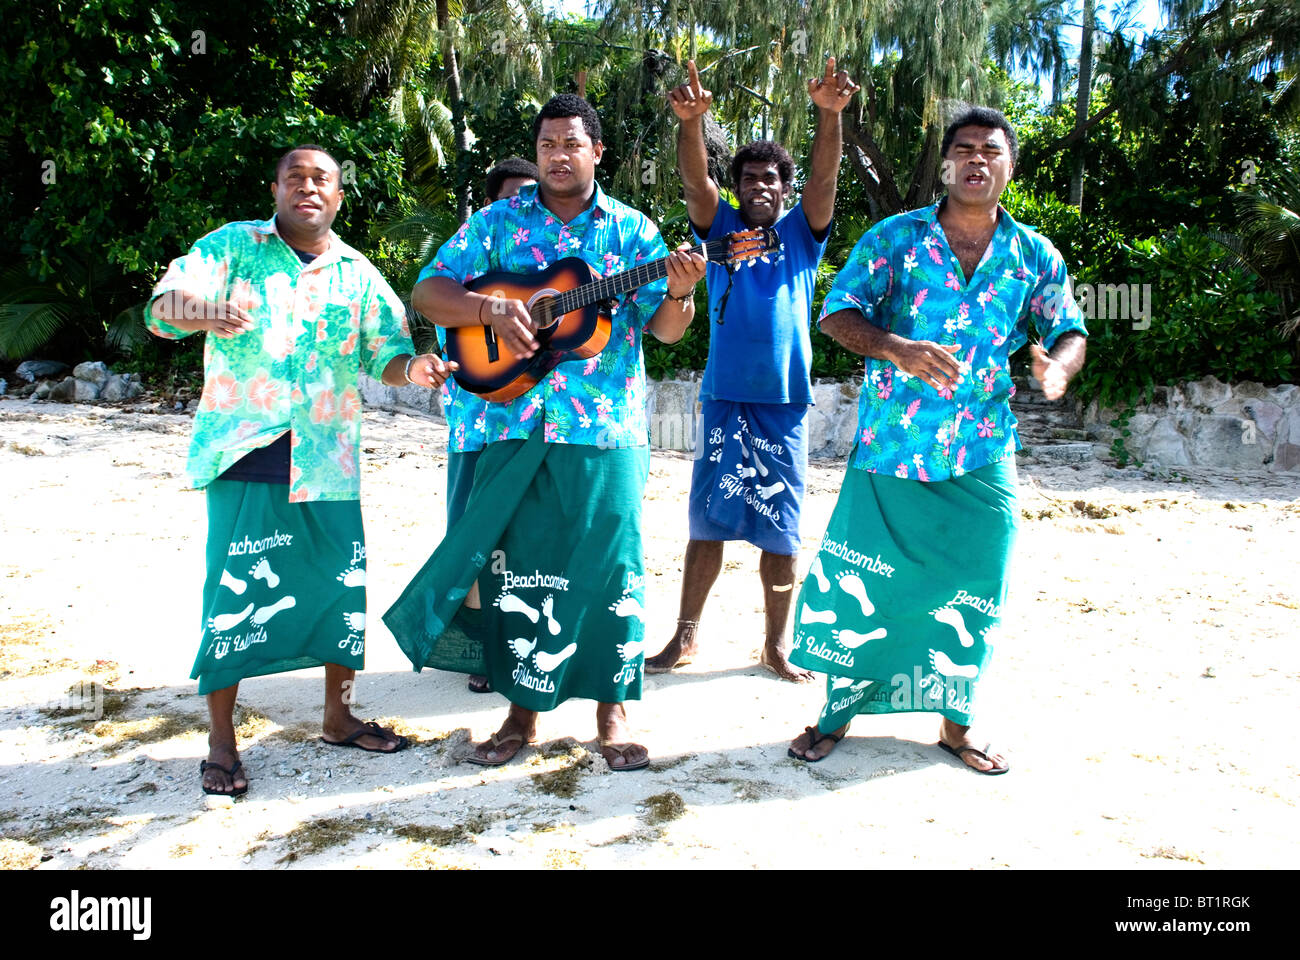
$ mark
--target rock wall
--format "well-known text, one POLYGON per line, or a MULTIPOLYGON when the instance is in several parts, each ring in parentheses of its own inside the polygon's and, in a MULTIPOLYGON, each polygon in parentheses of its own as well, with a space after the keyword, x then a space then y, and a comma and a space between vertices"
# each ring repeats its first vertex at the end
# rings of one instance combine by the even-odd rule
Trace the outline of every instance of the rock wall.
MULTIPOLYGON (((1210 377, 1170 388, 1157 388, 1152 403, 1139 406, 1127 425, 1126 449, 1139 460, 1166 467, 1195 466, 1230 471, 1300 471, 1300 387, 1290 384, 1270 388, 1251 382, 1229 385, 1210 377)), ((656 449, 693 450, 698 426, 696 410, 700 381, 698 373, 667 381, 648 381, 647 407, 652 444, 656 449)), ((809 415, 809 455, 815 457, 846 457, 852 448, 856 431, 859 381, 815 381, 814 396, 816 403, 809 415)), ((361 391, 365 403, 443 418, 438 393, 417 387, 390 388, 362 375, 361 391)), ((1119 413, 1093 404, 1083 410, 1083 427, 1096 455, 1109 456, 1112 441, 1121 435, 1119 429, 1110 425, 1119 413)))
MULTIPOLYGON (((1167 467, 1194 466, 1233 471, 1290 472, 1300 470, 1300 387, 1290 384, 1268 387, 1252 382, 1226 384, 1211 376, 1201 380, 1155 389, 1152 404, 1139 404, 1128 421, 1125 448, 1138 460, 1167 467)), ((1120 434, 1120 429, 1111 425, 1120 412, 1093 404, 1084 411, 1089 438, 1108 447, 1120 434)))

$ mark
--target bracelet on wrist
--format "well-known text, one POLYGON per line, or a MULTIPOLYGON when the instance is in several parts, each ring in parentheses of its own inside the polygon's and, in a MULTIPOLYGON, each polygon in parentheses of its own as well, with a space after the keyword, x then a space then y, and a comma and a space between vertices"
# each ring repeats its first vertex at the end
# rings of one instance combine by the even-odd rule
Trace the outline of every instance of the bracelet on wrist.
POLYGON ((670 293, 666 293, 666 299, 672 300, 678 302, 684 303, 693 300, 694 296, 694 290, 693 288, 685 294, 680 296, 675 296, 670 293))
POLYGON ((413 355, 407 360, 404 370, 404 376, 407 384, 415 385, 415 384, 410 375, 411 364, 419 357, 413 355))

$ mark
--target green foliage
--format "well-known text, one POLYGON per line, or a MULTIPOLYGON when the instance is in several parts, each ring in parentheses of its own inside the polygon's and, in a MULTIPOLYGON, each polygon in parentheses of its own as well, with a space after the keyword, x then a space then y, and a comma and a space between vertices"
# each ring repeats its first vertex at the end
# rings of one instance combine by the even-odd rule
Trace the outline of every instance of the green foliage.
MULTIPOLYGON (((8 12, 0 23, 0 84, 11 107, 0 113, 5 189, 0 192, 0 255, 23 268, 28 281, 7 276, 3 350, 11 355, 26 354, 66 327, 65 349, 96 350, 110 327, 105 322, 140 304, 167 262, 185 251, 197 237, 227 221, 266 217, 273 211, 269 185, 277 157, 297 142, 320 142, 345 164, 345 201, 334 229, 362 247, 371 224, 403 191, 396 128, 386 115, 354 117, 324 112, 313 101, 328 63, 349 54, 338 27, 341 4, 321 0, 261 1, 226 8, 190 0, 29 4, 8 12), (11 298, 26 283, 26 301, 11 298)), ((117 344, 130 343, 130 331, 118 329, 117 344)))
POLYGON ((1275 384, 1291 378, 1296 366, 1295 356, 1277 330, 1279 297, 1263 289, 1257 278, 1226 263, 1217 244, 1199 232, 1181 226, 1168 236, 1141 240, 1126 247, 1126 259, 1105 282, 1150 284, 1152 312, 1148 328, 1135 330, 1131 319, 1097 319, 1089 321, 1088 360, 1075 385, 1083 400, 1098 399, 1104 406, 1123 407, 1159 384, 1167 385, 1212 375, 1224 381, 1252 380, 1275 384))

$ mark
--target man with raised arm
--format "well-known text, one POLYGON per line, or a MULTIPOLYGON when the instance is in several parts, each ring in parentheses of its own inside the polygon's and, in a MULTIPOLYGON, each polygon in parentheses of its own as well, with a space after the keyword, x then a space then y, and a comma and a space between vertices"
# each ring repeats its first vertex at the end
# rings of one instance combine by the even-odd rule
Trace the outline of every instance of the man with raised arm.
POLYGON ((367 259, 330 230, 343 199, 339 164, 322 147, 307 143, 281 157, 270 187, 277 211, 270 220, 230 223, 198 239, 188 254, 173 261, 155 288, 147 313, 149 330, 169 340, 204 331, 205 384, 195 418, 187 471, 193 486, 207 489, 207 575, 203 595, 203 633, 193 672, 210 711, 209 755, 200 768, 204 793, 239 797, 249 785, 237 752, 232 715, 241 678, 325 665, 324 742, 387 754, 404 748, 406 740, 392 731, 351 715, 353 676, 364 664, 366 555, 359 499, 360 369, 390 385, 441 386, 451 368, 435 355, 414 356, 402 302, 367 259))
POLYGON ((827 296, 820 321, 823 331, 866 359, 857 438, 833 516, 798 599, 792 661, 827 674, 827 701, 817 721, 791 743, 789 756, 814 763, 832 751, 855 715, 919 711, 941 713, 939 746, 980 774, 1002 774, 1010 768, 1005 756, 970 736, 976 690, 987 670, 1007 590, 1007 572, 1018 521, 1015 457, 1019 444, 1009 400, 1014 392, 1008 357, 1028 341, 1030 321, 1043 342, 1030 346, 1033 373, 1048 399, 1059 398, 1083 364, 1087 330, 1071 296, 1063 258, 1045 237, 1015 221, 998 202, 1017 161, 1017 137, 1001 112, 969 107, 948 125, 941 144, 947 194, 934 205, 884 219, 862 235, 827 296))
POLYGON ((678 157, 689 217, 696 237, 711 239, 745 228, 773 227, 781 238, 778 252, 746 263, 732 273, 713 263, 707 270, 710 323, 709 355, 700 391, 701 416, 689 504, 689 527, 677 628, 667 647, 646 662, 647 672, 663 672, 690 662, 699 649, 698 626, 708 595, 721 569, 725 540, 746 540, 761 549, 759 571, 765 598, 766 636, 759 662, 785 680, 810 681, 813 674, 790 665, 785 638, 800 540, 799 519, 807 462, 807 410, 812 403, 810 321, 817 267, 830 233, 842 147, 841 112, 859 88, 843 70, 836 73, 834 57, 828 58, 823 76, 808 81, 809 96, 818 109, 818 125, 812 148, 811 171, 798 204, 786 208, 793 189, 794 164, 786 149, 771 141, 756 141, 739 149, 730 168, 740 210, 720 201, 719 189, 708 174, 702 122, 713 96, 701 83, 695 63, 688 60, 688 81, 668 94, 679 121, 678 157))
POLYGON ((490 327, 499 345, 517 358, 533 357, 541 347, 529 307, 521 300, 468 291, 464 285, 490 272, 533 274, 569 257, 579 257, 599 276, 615 276, 646 262, 666 258, 667 276, 617 298, 607 345, 591 359, 562 362, 515 400, 487 404, 487 446, 479 458, 465 512, 384 618, 416 670, 429 666, 485 676, 512 705, 500 728, 465 759, 483 765, 503 765, 536 738, 539 714, 575 697, 596 701, 597 744, 612 771, 647 768, 649 751, 631 738, 623 703, 640 697, 644 646, 644 567, 641 534, 641 508, 649 461, 641 336, 647 330, 668 343, 680 339, 693 315, 693 287, 704 275, 704 257, 680 249, 670 255, 653 223, 643 214, 609 197, 594 180, 603 152, 600 119, 585 99, 562 93, 543 106, 533 126, 540 182, 473 215, 437 253, 432 273, 416 285, 412 301, 420 311, 444 327, 490 327))

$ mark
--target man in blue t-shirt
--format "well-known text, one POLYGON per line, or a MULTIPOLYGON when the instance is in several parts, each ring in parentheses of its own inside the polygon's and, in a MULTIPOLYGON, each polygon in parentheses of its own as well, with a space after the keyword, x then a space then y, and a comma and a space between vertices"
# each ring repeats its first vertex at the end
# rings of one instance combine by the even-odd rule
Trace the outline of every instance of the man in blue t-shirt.
POLYGON ((677 628, 668 646, 645 663, 646 673, 663 672, 690 662, 698 649, 697 626, 710 590, 721 569, 725 540, 746 540, 761 548, 760 573, 765 596, 766 638, 760 662, 785 680, 805 681, 813 675, 789 664, 785 639, 799 544, 799 516, 807 462, 806 414, 812 403, 810 321, 817 267, 830 232, 841 151, 841 112, 859 88, 843 70, 836 74, 834 57, 828 58, 823 76, 809 81, 809 95, 820 112, 809 174, 800 202, 787 211, 785 204, 793 189, 794 164, 787 150, 772 141, 756 141, 739 149, 730 169, 740 210, 720 201, 719 189, 709 176, 702 124, 713 95, 702 87, 694 61, 688 61, 688 82, 669 92, 669 102, 680 121, 678 155, 688 213, 697 239, 715 239, 732 232, 759 227, 774 227, 780 238, 780 249, 759 259, 746 261, 732 272, 711 262, 706 271, 710 319, 710 350, 700 394, 701 418, 689 505, 690 526, 677 628))

